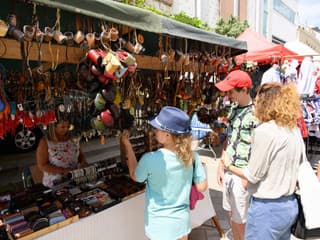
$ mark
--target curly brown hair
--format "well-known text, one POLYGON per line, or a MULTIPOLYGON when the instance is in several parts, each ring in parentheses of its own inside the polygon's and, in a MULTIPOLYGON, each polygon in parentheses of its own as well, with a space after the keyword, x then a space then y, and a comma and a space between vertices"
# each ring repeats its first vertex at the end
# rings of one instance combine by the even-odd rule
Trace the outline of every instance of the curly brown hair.
POLYGON ((188 133, 186 134, 176 135, 172 135, 174 140, 177 152, 178 158, 183 162, 186 167, 191 165, 193 161, 194 157, 194 155, 191 147, 192 141, 192 134, 188 133))
POLYGON ((290 128, 294 128, 297 124, 297 120, 301 115, 301 110, 300 97, 295 84, 291 83, 282 87, 280 83, 272 82, 270 83, 266 83, 259 87, 255 101, 255 108, 254 112, 256 117, 262 122, 266 122, 271 120, 275 121, 277 125, 290 128))

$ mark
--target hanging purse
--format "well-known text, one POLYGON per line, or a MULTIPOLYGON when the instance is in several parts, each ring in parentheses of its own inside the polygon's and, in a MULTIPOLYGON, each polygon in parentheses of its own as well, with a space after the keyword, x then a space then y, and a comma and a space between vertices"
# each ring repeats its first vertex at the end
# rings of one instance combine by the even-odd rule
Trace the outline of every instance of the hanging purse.
MULTIPOLYGON (((191 186, 190 195, 189 200, 190 198, 190 210, 193 210, 195 207, 198 200, 200 200, 204 199, 204 195, 200 192, 197 189, 194 183, 194 181, 191 186)), ((192 178, 193 178, 195 170, 195 161, 194 159, 193 166, 193 174, 192 178)))

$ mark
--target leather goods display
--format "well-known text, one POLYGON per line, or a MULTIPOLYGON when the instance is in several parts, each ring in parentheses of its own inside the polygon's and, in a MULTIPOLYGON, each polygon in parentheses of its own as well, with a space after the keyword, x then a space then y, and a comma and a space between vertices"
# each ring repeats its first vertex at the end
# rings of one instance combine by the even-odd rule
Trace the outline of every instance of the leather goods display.
POLYGON ((41 218, 39 218, 30 223, 31 229, 32 227, 33 231, 37 231, 41 229, 45 228, 49 226, 49 220, 47 218, 43 217, 41 218))
POLYGON ((58 210, 54 212, 53 212, 48 215, 49 223, 49 225, 52 225, 65 220, 66 218, 62 212, 60 211, 62 210, 58 210))
POLYGON ((40 209, 40 213, 42 216, 46 216, 53 212, 57 211, 58 209, 58 208, 54 203, 50 202, 48 202, 49 204, 41 206, 40 209))
POLYGON ((94 212, 98 212, 114 205, 120 202, 110 197, 108 193, 98 188, 95 189, 93 189, 87 192, 82 193, 78 195, 77 194, 77 199, 78 199, 84 202, 89 206, 91 207, 94 212))
POLYGON ((111 196, 116 199, 122 199, 128 196, 144 189, 145 188, 145 184, 135 182, 128 177, 122 175, 120 176, 115 176, 111 178, 112 179, 105 181, 108 186, 106 190, 110 195, 111 196))
POLYGON ((74 197, 73 196, 68 190, 69 189, 61 189, 57 190, 54 194, 59 201, 63 204, 65 204, 69 202, 74 201, 74 197))
POLYGON ((68 205, 67 209, 73 213, 73 215, 78 215, 80 219, 81 218, 86 217, 90 215, 91 215, 92 212, 89 206, 86 206, 82 201, 78 200, 71 202, 68 205))
POLYGON ((32 222, 39 218, 41 218, 41 216, 39 212, 40 211, 33 211, 35 212, 31 212, 25 215, 25 219, 29 222, 32 222))
POLYGON ((6 215, 2 216, 3 223, 5 224, 9 224, 19 221, 24 220, 24 216, 21 213, 17 212, 18 213, 13 213, 6 215))
POLYGON ((34 232, 30 227, 28 227, 24 229, 15 233, 14 232, 14 236, 17 238, 20 238, 28 235, 34 232))
POLYGON ((28 222, 24 220, 20 220, 20 221, 15 222, 11 224, 9 224, 9 228, 10 232, 14 234, 24 230, 27 228, 29 228, 29 224, 28 222))
POLYGON ((104 124, 108 127, 112 127, 114 124, 114 120, 111 113, 109 109, 107 109, 101 113, 100 116, 100 117, 104 124))
POLYGON ((37 205, 33 205, 28 207, 27 207, 20 210, 21 214, 25 216, 31 212, 39 212, 39 207, 37 205))

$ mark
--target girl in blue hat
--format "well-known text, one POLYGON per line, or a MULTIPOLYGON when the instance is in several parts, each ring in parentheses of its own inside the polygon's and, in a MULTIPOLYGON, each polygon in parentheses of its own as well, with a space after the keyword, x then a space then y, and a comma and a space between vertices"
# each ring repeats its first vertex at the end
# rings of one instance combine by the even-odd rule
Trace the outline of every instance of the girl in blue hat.
POLYGON ((162 108, 160 112, 149 124, 154 127, 155 136, 157 140, 163 147, 155 151, 144 154, 138 163, 129 140, 129 132, 125 131, 121 136, 121 142, 126 150, 128 167, 131 178, 136 181, 146 183, 145 220, 145 229, 147 237, 153 240, 187 240, 191 230, 190 219, 189 198, 192 181, 194 182, 198 191, 202 192, 206 190, 207 184, 205 173, 197 153, 193 152, 191 148, 192 137, 189 117, 186 113, 179 109, 174 107, 167 106, 162 108))

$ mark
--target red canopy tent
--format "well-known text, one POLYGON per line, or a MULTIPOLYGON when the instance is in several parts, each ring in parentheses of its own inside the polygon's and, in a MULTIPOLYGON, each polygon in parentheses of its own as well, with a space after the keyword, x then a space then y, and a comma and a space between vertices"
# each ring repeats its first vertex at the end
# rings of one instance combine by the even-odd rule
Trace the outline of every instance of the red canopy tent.
POLYGON ((248 52, 240 55, 236 57, 237 65, 239 65, 247 61, 258 62, 258 64, 266 64, 281 60, 287 56, 296 56, 296 53, 288 49, 282 45, 273 43, 265 38, 263 35, 256 32, 249 28, 248 28, 236 39, 240 40, 247 41, 248 52))
POLYGON ((247 48, 248 52, 252 52, 267 49, 275 46, 278 44, 273 43, 265 38, 262 34, 258 33, 253 30, 249 28, 247 28, 241 35, 237 37, 237 40, 247 41, 247 48))

